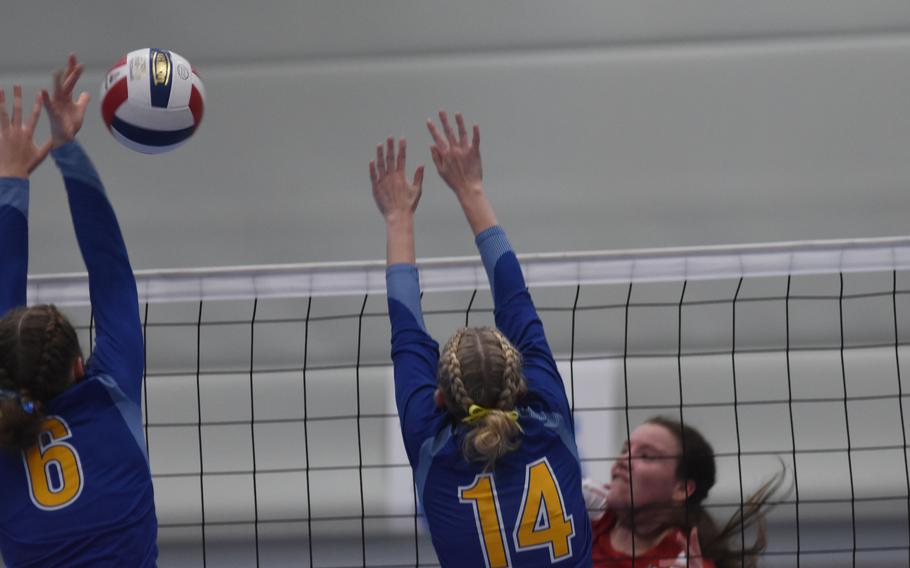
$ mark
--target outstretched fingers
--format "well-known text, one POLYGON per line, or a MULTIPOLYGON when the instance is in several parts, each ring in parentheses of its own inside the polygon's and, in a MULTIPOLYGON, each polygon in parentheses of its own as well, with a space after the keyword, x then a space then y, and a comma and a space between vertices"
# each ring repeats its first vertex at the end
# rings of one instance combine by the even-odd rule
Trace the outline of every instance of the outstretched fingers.
POLYGON ((398 171, 403 171, 406 157, 406 141, 402 138, 399 142, 399 149, 397 159, 395 153, 394 140, 392 137, 388 137, 384 144, 378 144, 376 148, 376 160, 371 162, 371 180, 374 170, 376 174, 376 183, 386 176, 398 171))
POLYGON ((379 180, 379 176, 377 171, 376 160, 371 160, 369 164, 370 177, 372 188, 375 193, 379 180))
POLYGON ((449 123, 447 113, 441 110, 439 112, 439 117, 449 145, 453 146, 457 146, 458 142, 455 136, 455 134, 449 123))
POLYGON ((63 95, 63 70, 58 70, 53 73, 54 97, 55 99, 63 95))
POLYGON ((42 102, 40 93, 36 94, 30 116, 26 126, 29 136, 33 135, 40 117, 42 102))
POLYGON ((14 85, 13 110, 11 124, 14 128, 21 128, 22 124, 22 89, 21 85, 14 85))
POLYGON ((406 165, 406 157, 407 143, 405 138, 400 138, 398 145, 398 154, 396 162, 396 170, 399 172, 404 173, 406 165))
POLYGON ((80 94, 80 95, 76 103, 77 107, 84 111, 87 106, 88 106, 91 96, 89 92, 84 92, 80 94))
POLYGON ((422 188, 422 184, 424 175, 424 165, 419 165, 415 171, 413 179, 413 184, 419 192, 422 188))
POLYGON ((455 115, 459 138, 459 144, 463 147, 467 147, 467 134, 465 125, 464 120, 462 114, 457 112, 455 115))
POLYGON ((43 88, 40 94, 44 106, 49 115, 53 115, 53 102, 48 91, 43 88))
POLYGON ((432 119, 427 119, 427 127, 434 141, 434 144, 437 149, 443 151, 447 149, 447 145, 445 141, 439 132, 435 124, 432 119))
POLYGON ((388 137, 386 141, 386 161, 385 168, 387 173, 391 173, 394 171, 395 159, 394 140, 392 137, 388 137))
POLYGON ((378 174, 378 178, 382 178, 386 175, 385 164, 384 152, 383 148, 383 144, 378 144, 376 148, 376 153, 375 166, 377 170, 378 174))
POLYGON ((84 66, 80 64, 74 66, 67 70, 66 74, 62 82, 62 93, 66 96, 71 96, 74 88, 84 70, 84 66))
POLYGON ((0 89, 0 132, 5 133, 9 128, 9 117, 7 112, 6 103, 6 99, 5 90, 0 89))

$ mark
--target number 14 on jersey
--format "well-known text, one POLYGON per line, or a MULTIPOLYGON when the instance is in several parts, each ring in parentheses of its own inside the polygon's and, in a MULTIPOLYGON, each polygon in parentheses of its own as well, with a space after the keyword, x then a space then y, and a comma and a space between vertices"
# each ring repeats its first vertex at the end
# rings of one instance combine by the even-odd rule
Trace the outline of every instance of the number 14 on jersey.
MULTIPOLYGON (((571 541, 575 534, 573 516, 566 514, 563 497, 551 467, 546 457, 526 465, 524 492, 513 535, 514 546, 517 553, 542 548, 548 549, 551 562, 558 562, 572 557, 571 541)), ((459 487, 459 499, 461 503, 472 505, 487 568, 510 568, 512 564, 494 479, 491 473, 477 474, 472 484, 459 487)))

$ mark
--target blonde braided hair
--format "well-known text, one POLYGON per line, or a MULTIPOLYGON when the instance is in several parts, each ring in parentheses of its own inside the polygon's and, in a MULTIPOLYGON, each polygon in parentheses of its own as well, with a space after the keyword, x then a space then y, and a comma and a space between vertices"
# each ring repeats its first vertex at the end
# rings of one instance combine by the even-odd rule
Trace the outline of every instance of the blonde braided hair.
POLYGON ((466 459, 484 463, 487 469, 492 468, 500 457, 519 447, 522 430, 516 419, 515 404, 527 389, 521 370, 521 355, 502 333, 492 327, 460 328, 446 343, 439 361, 438 380, 448 411, 467 424, 469 429, 464 438, 462 450, 466 459))
POLYGON ((520 354, 507 338, 497 329, 490 329, 499 342, 505 361, 505 367, 503 373, 503 387, 500 393, 497 403, 497 408, 502 409, 510 409, 514 407, 515 400, 523 387, 524 383, 524 378, 521 371, 522 363, 520 354))

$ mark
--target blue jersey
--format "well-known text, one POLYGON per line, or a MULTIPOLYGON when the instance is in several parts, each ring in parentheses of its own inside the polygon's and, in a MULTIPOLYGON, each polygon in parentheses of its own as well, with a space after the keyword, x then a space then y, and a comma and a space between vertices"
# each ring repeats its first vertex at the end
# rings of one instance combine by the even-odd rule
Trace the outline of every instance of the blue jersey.
POLYGON ((519 449, 498 460, 493 471, 484 471, 482 464, 466 461, 461 451, 467 427, 435 404, 438 345, 425 329, 420 304, 420 292, 416 266, 405 264, 392 265, 387 271, 389 312, 392 325, 392 354, 397 405, 406 449, 437 555, 442 566, 532 567, 556 564, 569 567, 591 566, 591 531, 581 487, 581 472, 574 436, 574 423, 562 381, 515 255, 502 229, 494 226, 476 237, 494 296, 496 325, 521 353, 529 393, 518 402, 519 423, 524 431, 519 449))
MULTIPOLYGON (((96 345, 86 365, 85 378, 45 405, 46 418, 38 446, 24 452, 0 451, 0 551, 8 568, 33 567, 155 567, 157 555, 157 529, 151 477, 143 435, 140 405, 143 364, 143 345, 136 286, 119 226, 96 172, 78 143, 72 142, 53 151, 54 158, 63 175, 78 242, 88 270, 91 301, 96 324, 96 345)), ((27 227, 28 187, 26 180, 0 179, 0 254, 3 267, 0 283, 0 313, 26 303, 27 227)))

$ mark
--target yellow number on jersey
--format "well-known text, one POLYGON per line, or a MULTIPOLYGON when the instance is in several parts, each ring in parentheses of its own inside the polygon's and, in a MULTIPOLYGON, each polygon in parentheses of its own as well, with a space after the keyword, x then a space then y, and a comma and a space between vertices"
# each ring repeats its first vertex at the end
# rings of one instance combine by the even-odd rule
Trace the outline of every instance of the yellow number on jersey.
POLYGON ((67 424, 61 417, 49 416, 43 422, 38 444, 22 453, 29 479, 29 489, 32 502, 41 510, 56 510, 67 506, 77 499, 83 488, 81 464, 78 454, 73 446, 64 441, 72 436, 67 424))
MULTIPOLYGON (((560 489, 548 460, 543 458, 526 466, 525 486, 514 534, 516 552, 548 547, 551 562, 559 562, 572 556, 571 540, 575 535, 573 515, 567 515, 560 489)), ((459 487, 459 499, 461 503, 472 505, 487 568, 509 568, 511 563, 504 533, 504 527, 494 480, 490 473, 478 474, 471 485, 459 487)))
POLYGON ((491 474, 479 474, 471 485, 459 487, 459 499, 461 503, 473 505, 475 517, 487 568, 507 568, 511 566, 508 550, 506 546, 502 518, 496 493, 494 481, 491 474))
POLYGON ((526 466, 526 476, 525 491, 514 535, 516 550, 520 551, 548 547, 551 562, 556 562, 572 556, 571 541, 575 534, 573 517, 566 514, 563 497, 547 458, 543 458, 526 466))

